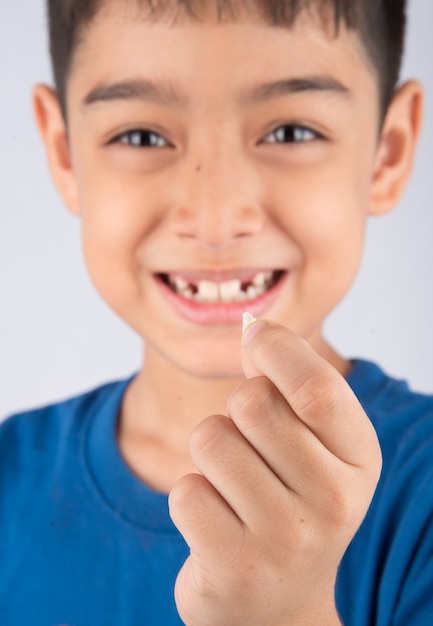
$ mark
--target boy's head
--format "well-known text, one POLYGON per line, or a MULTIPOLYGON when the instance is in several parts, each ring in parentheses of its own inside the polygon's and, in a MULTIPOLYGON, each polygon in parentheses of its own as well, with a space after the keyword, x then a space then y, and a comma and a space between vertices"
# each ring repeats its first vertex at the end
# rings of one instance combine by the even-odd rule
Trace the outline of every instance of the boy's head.
POLYGON ((382 106, 394 89, 397 68, 383 85, 378 79, 389 61, 395 38, 404 20, 391 31, 397 3, 389 14, 364 10, 364 3, 310 3, 310 12, 291 2, 292 27, 280 28, 264 17, 263 5, 234 5, 235 19, 227 9, 219 16, 212 1, 192 7, 201 19, 192 19, 187 9, 152 15, 135 0, 107 0, 79 21, 76 5, 67 12, 81 26, 68 34, 64 58, 67 111, 67 128, 54 90, 38 85, 34 94, 36 117, 48 152, 52 175, 68 207, 81 217, 85 257, 92 281, 109 306, 147 341, 147 363, 154 357, 198 376, 226 377, 240 374, 239 330, 243 310, 280 322, 306 338, 321 355, 330 356, 322 335, 322 322, 349 289, 360 264, 367 215, 384 213, 396 204, 409 174, 420 118, 421 89, 413 81, 396 89, 378 134, 382 106), (382 36, 391 44, 378 54, 382 36))
MULTIPOLYGON (((340 23, 356 31, 376 72, 378 80, 381 111, 383 117, 390 102, 399 76, 404 43, 406 20, 406 0, 215 0, 217 13, 221 19, 236 19, 236 7, 241 3, 248 10, 249 1, 263 15, 263 19, 272 24, 289 27, 294 24, 298 15, 305 9, 316 10, 328 24, 333 24, 337 33, 340 23)), ((50 47, 54 77, 59 99, 65 119, 67 114, 66 97, 66 88, 75 53, 86 27, 99 11, 103 10, 106 0, 48 0, 50 47)), ((186 15, 193 20, 200 20, 202 7, 209 1, 197 0, 134 0, 138 7, 147 10, 149 17, 186 15)))

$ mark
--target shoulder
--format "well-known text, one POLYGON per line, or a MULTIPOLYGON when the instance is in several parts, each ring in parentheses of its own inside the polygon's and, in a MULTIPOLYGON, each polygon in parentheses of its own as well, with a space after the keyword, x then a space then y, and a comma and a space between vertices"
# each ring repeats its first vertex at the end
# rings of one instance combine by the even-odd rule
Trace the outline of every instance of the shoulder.
POLYGON ((383 445, 392 444, 393 448, 397 437, 404 434, 404 443, 408 445, 427 439, 433 441, 433 395, 417 392, 411 389, 410 385, 405 380, 394 378, 386 373, 377 365, 371 362, 362 360, 356 360, 352 370, 347 379, 373 424, 383 445))
POLYGON ((0 424, 0 464, 2 477, 10 471, 16 474, 22 472, 30 467, 34 468, 39 461, 45 465, 55 464, 56 456, 64 453, 65 449, 78 443, 83 434, 86 424, 101 403, 112 395, 126 381, 118 381, 105 384, 93 389, 59 402, 12 415, 0 424))
POLYGON ((354 382, 354 389, 363 387, 360 394, 360 399, 376 430, 381 447, 383 459, 382 474, 374 497, 370 514, 372 520, 378 514, 382 528, 388 528, 390 524, 394 530, 400 527, 399 536, 405 538, 405 547, 411 545, 402 529, 404 526, 412 541, 416 541, 415 527, 422 528, 430 524, 429 520, 433 514, 433 395, 414 392, 405 381, 392 378, 375 365, 365 362, 358 368, 363 377, 358 387, 354 382))
POLYGON ((358 366, 358 372, 353 371, 356 376, 361 375, 358 381, 352 381, 354 390, 375 427, 382 451, 383 462, 382 473, 376 492, 372 509, 383 514, 382 523, 385 527, 391 520, 394 528, 400 523, 408 523, 409 532, 413 532, 413 524, 426 525, 433 514, 433 396, 413 391, 406 381, 390 377, 374 364, 363 362, 358 366))
POLYGON ((364 521, 349 547, 343 560, 338 583, 338 597, 343 617, 350 622, 355 614, 359 616, 358 624, 428 624, 423 616, 432 614, 433 602, 431 591, 433 580, 433 526, 431 522, 433 514, 433 396, 413 391, 406 381, 393 378, 376 365, 365 361, 356 361, 348 380, 375 427, 381 445, 383 460, 382 474, 369 510, 364 521))

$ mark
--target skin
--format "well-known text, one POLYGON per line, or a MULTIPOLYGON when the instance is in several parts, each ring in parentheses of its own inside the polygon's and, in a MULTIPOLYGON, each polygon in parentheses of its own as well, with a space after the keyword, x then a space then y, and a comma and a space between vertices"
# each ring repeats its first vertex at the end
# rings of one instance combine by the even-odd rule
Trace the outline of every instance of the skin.
POLYGON ((170 514, 191 548, 191 555, 177 578, 176 599, 181 618, 190 626, 339 624, 334 601, 335 574, 342 555, 361 522, 372 497, 380 471, 380 449, 370 423, 344 379, 351 365, 324 340, 322 329, 325 318, 350 288, 360 263, 367 217, 387 212, 397 203, 410 172, 421 115, 422 92, 418 83, 409 82, 398 90, 381 130, 379 126, 377 78, 355 33, 342 29, 334 39, 312 15, 302 15, 292 30, 268 26, 253 12, 219 24, 210 5, 202 22, 138 19, 132 3, 110 2, 89 26, 75 56, 67 90, 68 126, 66 130, 54 91, 41 84, 34 89, 34 109, 54 180, 66 205, 82 220, 83 248, 91 280, 108 305, 143 338, 147 352, 140 372, 125 394, 120 417, 118 443, 127 463, 148 485, 170 494, 170 514), (253 324, 248 330, 254 337, 240 345, 240 325, 204 326, 183 320, 163 299, 152 278, 153 273, 196 269, 227 270, 242 268, 275 268, 289 270, 288 280, 265 316, 273 322, 253 324), (96 87, 132 79, 160 80, 184 95, 182 103, 159 102, 146 98, 119 98, 84 104, 96 87), (338 82, 345 89, 307 90, 253 102, 241 96, 263 82, 314 77, 338 82), (162 144, 152 148, 137 148, 116 139, 135 129, 150 129, 162 144), (305 127, 299 143, 274 143, 272 133, 283 124, 305 127))

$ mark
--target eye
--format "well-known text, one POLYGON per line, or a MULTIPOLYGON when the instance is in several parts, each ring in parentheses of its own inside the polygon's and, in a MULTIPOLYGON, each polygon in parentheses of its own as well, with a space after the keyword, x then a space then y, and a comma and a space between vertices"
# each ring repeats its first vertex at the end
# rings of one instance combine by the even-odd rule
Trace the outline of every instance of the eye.
POLYGON ((290 124, 292 125, 283 125, 277 128, 266 136, 263 141, 270 143, 303 143, 323 138, 318 133, 306 127, 299 125, 290 124))
POLYGON ((110 143, 119 143, 136 148, 165 147, 170 145, 162 136, 152 131, 139 129, 136 129, 122 134, 113 139, 110 143))

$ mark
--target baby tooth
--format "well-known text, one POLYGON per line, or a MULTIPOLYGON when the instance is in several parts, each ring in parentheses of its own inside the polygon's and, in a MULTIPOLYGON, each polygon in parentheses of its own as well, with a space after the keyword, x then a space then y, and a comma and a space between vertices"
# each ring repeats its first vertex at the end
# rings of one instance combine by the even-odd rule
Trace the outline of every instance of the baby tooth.
POLYGON ((261 272, 255 276, 252 282, 252 284, 256 287, 262 288, 265 286, 267 279, 267 275, 265 272, 261 272))
POLYGON ((221 298, 224 302, 228 302, 235 299, 241 291, 241 281, 236 279, 229 281, 223 282, 219 284, 219 293, 221 298))
POLYGON ((238 292, 234 298, 234 301, 237 302, 242 302, 246 300, 247 298, 247 294, 242 290, 238 292))
POLYGON ((190 286, 189 285, 184 289, 183 289, 180 291, 179 292, 180 295, 188 299, 193 299, 194 294, 190 286))
POLYGON ((219 293, 218 290, 218 286, 216 283, 209 281, 200 281, 198 285, 198 295, 201 300, 206 301, 217 301, 219 293))
POLYGON ((174 277, 171 282, 173 283, 177 291, 181 292, 185 290, 188 286, 189 288, 189 283, 182 278, 178 277, 174 277))
POLYGON ((242 318, 242 332, 244 332, 249 325, 258 320, 249 312, 244 312, 242 318))
POLYGON ((251 285, 251 286, 248 287, 247 291, 247 295, 250 299, 254 299, 258 297, 263 291, 263 290, 256 289, 255 287, 251 285))

